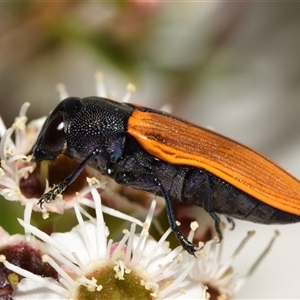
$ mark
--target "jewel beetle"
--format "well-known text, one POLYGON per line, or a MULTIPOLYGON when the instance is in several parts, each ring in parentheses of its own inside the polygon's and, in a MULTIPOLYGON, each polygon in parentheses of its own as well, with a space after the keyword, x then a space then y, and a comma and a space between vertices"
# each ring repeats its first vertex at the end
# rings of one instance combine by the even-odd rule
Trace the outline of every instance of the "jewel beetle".
POLYGON ((216 230, 221 241, 220 220, 217 213, 225 214, 229 219, 234 218, 265 224, 277 223, 282 224, 300 222, 300 182, 274 163, 256 152, 230 139, 164 112, 127 103, 122 103, 99 97, 90 97, 82 98, 70 97, 60 102, 46 120, 33 148, 34 161, 55 160, 60 153, 80 162, 76 170, 62 182, 53 188, 40 199, 39 204, 52 201, 69 185, 73 182, 86 165, 90 166, 111 177, 118 183, 132 188, 149 192, 163 197, 166 202, 166 208, 170 226, 180 243, 192 255, 199 249, 182 234, 176 223, 172 206, 175 201, 185 204, 192 204, 202 207, 214 219, 216 230))

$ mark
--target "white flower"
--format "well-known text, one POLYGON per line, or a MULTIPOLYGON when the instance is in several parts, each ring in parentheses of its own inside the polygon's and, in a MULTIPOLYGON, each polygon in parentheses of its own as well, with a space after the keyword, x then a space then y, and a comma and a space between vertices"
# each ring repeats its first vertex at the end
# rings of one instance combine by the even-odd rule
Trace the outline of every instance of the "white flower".
MULTIPOLYGON (((28 211, 32 209, 38 211, 42 210, 37 204, 40 198, 49 188, 49 183, 52 185, 60 182, 66 178, 74 169, 78 163, 63 156, 59 156, 50 166, 47 162, 38 163, 32 162, 30 152, 45 120, 45 117, 33 121, 27 124, 26 113, 30 103, 24 103, 20 110, 19 116, 15 118, 15 122, 10 128, 6 128, 0 117, 0 134, 1 138, 0 147, 0 157, 1 161, 0 168, 0 194, 7 200, 16 201, 26 206, 28 211), (14 140, 11 138, 14 133, 14 140)), ((101 179, 102 184, 99 188, 104 189, 107 180, 97 171, 87 166, 72 185, 62 198, 58 198, 50 203, 44 203, 42 211, 56 212, 62 214, 64 210, 73 207, 74 193, 78 192, 86 186, 85 177, 96 177, 101 179)), ((96 83, 97 95, 103 97, 107 97, 107 93, 100 73, 96 73, 96 83)), ((127 92, 121 101, 128 101, 132 93, 135 89, 134 85, 128 84, 127 92)), ((61 84, 57 86, 62 100, 68 96, 64 86, 61 84)), ((106 194, 110 196, 111 189, 107 189, 106 194)))
POLYGON ((249 231, 243 240, 239 244, 236 249, 228 259, 224 260, 222 257, 223 252, 224 240, 220 243, 213 240, 207 242, 203 249, 207 255, 205 259, 198 260, 193 269, 191 275, 195 280, 199 280, 208 287, 207 292, 209 296, 209 299, 220 299, 218 300, 232 299, 245 283, 249 277, 253 274, 263 259, 269 252, 275 240, 279 233, 276 231, 274 236, 258 258, 252 265, 247 272, 244 270, 235 270, 234 263, 237 257, 247 244, 250 238, 254 235, 255 231, 249 231))
MULTIPOLYGON (((31 155, 27 155, 31 149, 37 137, 45 118, 35 120, 26 125, 27 119, 25 114, 29 105, 27 102, 21 108, 19 116, 15 119, 15 123, 7 131, 0 117, 0 133, 2 136, 0 144, 0 156, 1 160, 0 175, 0 194, 7 200, 12 201, 16 201, 26 206, 27 214, 27 220, 32 209, 41 211, 41 209, 37 204, 41 196, 48 188, 46 176, 40 175, 46 172, 42 171, 44 167, 43 163, 38 165, 31 161, 31 155), (13 133, 16 137, 14 142, 11 137, 13 133), (43 187, 44 182, 45 186, 43 187)), ((45 203, 43 210, 61 213, 67 208, 72 207, 72 203, 59 199, 53 203, 45 203)), ((83 172, 82 176, 87 175, 93 175, 97 172, 88 167, 88 172, 83 172)), ((68 165, 70 162, 66 161, 64 165, 65 170, 68 170, 68 165)), ((98 188, 104 188, 103 184, 98 188)), ((82 185, 77 189, 81 190, 82 185)), ((56 164, 62 162, 58 161, 56 164)))
MULTIPOLYGON (((44 122, 45 118, 41 118, 33 121, 27 124, 26 112, 29 106, 29 103, 24 103, 21 108, 19 115, 11 127, 7 129, 0 117, 0 136, 1 134, 0 151, 1 164, 0 173, 0 193, 6 200, 13 201, 17 201, 31 210, 33 208, 34 210, 41 211, 40 207, 37 205, 39 198, 48 188, 46 178, 43 174, 43 169, 45 165, 41 164, 38 165, 31 161, 32 156, 28 155, 33 145, 44 122), (14 133, 14 140, 11 138, 14 133)), ((55 205, 49 204, 45 205, 45 209, 56 212, 63 213, 65 204, 63 201, 57 201, 55 205)))
POLYGON ((21 225, 29 232, 35 235, 46 243, 49 255, 44 255, 44 259, 59 273, 59 281, 48 278, 43 278, 16 267, 4 259, 4 263, 7 268, 25 277, 18 285, 13 295, 13 299, 111 299, 115 297, 122 299, 205 299, 205 289, 200 282, 191 279, 188 275, 198 260, 192 257, 187 261, 182 260, 182 248, 178 247, 172 251, 168 247, 165 240, 171 230, 165 233, 159 242, 154 241, 147 233, 154 213, 155 203, 154 200, 140 234, 135 234, 136 223, 131 224, 130 231, 126 230, 123 239, 114 245, 112 240, 107 241, 108 231, 103 219, 99 194, 94 186, 89 182, 90 190, 94 200, 96 213, 96 219, 92 219, 78 204, 74 206, 79 225, 69 232, 65 233, 53 233, 50 237, 33 226, 21 220, 21 225), (83 221, 82 213, 89 217, 90 221, 83 221))
MULTIPOLYGON (((41 276, 50 276, 57 279, 57 274, 55 270, 48 264, 42 261, 42 255, 46 253, 45 244, 42 242, 37 240, 32 236, 29 243, 26 236, 18 234, 10 235, 0 226, 0 255, 1 257, 5 256, 7 260, 11 261, 15 265, 32 272, 41 276)), ((4 267, 0 262, 0 291, 1 299, 11 299, 11 295, 13 291, 13 286, 19 282, 23 277, 18 275, 4 267)))
MULTIPOLYGON (((154 241, 147 233, 154 213, 155 202, 153 201, 144 225, 136 219, 101 205, 99 191, 106 187, 106 183, 97 171, 87 168, 82 172, 80 185, 75 185, 71 194, 64 194, 63 198, 44 204, 45 211, 64 213, 64 209, 73 207, 79 224, 67 233, 54 233, 50 236, 30 224, 31 210, 42 210, 37 204, 40 196, 49 188, 47 178, 51 178, 51 172, 42 164, 35 165, 28 154, 41 128, 44 118, 38 119, 26 125, 27 119, 25 115, 29 104, 25 103, 11 128, 6 129, 0 118, 0 128, 1 139, 0 148, 0 192, 7 200, 18 201, 25 206, 24 221, 19 220, 25 231, 25 236, 17 238, 34 250, 36 241, 31 235, 36 235, 42 242, 43 261, 51 265, 56 275, 51 278, 39 275, 20 264, 13 262, 7 250, 0 252, 0 259, 7 269, 20 275, 20 277, 10 279, 11 285, 15 284, 13 299, 20 299, 109 299, 114 298, 129 299, 204 299, 206 295, 212 299, 228 299, 232 297, 256 268, 258 264, 268 251, 275 238, 270 243, 268 247, 244 276, 238 277, 237 272, 233 267, 234 260, 252 234, 245 238, 229 260, 222 262, 221 257, 223 243, 218 244, 210 240, 204 247, 207 257, 201 251, 202 256, 197 259, 189 255, 179 247, 171 251, 165 240, 171 231, 170 229, 163 235, 159 242, 154 241), (124 237, 117 243, 107 239, 109 232, 104 222, 102 212, 133 222, 130 229, 124 232, 124 237), (90 216, 80 205, 88 206, 96 210, 96 219, 90 216), (101 181, 93 179, 87 185, 85 180, 87 176, 97 176, 101 181), (136 225, 144 226, 140 234, 136 234, 136 225), (90 220, 84 221, 83 216, 90 220)), ((132 203, 123 205, 122 193, 115 193, 114 188, 106 188, 103 196, 123 207, 132 207, 126 211, 133 211, 132 203)), ((178 217, 180 221, 200 216, 193 207, 192 211, 179 209, 178 217)), ((101 74, 96 74, 98 96, 107 97, 101 74)), ((72 172, 67 166, 70 162, 59 157, 51 166, 61 165, 67 172, 59 182, 72 172)), ((0 229, 0 248, 14 239, 0 229)), ((196 236, 197 241, 203 237, 212 235, 211 225, 207 225, 203 231, 196 236)), ((135 87, 129 85, 127 95, 121 100, 127 102, 135 87)), ((59 89, 62 100, 68 96, 64 86, 60 85, 59 89)), ((59 173, 54 171, 54 178, 59 173)))
POLYGON ((41 125, 45 119, 39 119, 34 122, 32 122, 26 126, 27 118, 25 115, 30 103, 25 103, 21 108, 19 115, 15 120, 15 123, 7 130, 3 123, 2 119, 0 119, 0 132, 1 136, 0 149, 1 166, 0 173, 0 194, 8 200, 17 200, 24 204, 33 199, 28 199, 21 193, 20 186, 20 181, 34 171, 34 166, 30 163, 31 157, 26 155, 30 150, 34 142, 41 125), (15 136, 15 141, 13 141, 11 137, 14 132, 15 136))

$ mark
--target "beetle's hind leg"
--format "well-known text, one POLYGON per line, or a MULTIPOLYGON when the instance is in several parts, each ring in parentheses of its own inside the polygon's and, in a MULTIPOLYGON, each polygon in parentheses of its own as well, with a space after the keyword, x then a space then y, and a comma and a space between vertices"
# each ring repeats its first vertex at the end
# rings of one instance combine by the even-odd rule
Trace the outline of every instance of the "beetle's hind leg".
MULTIPOLYGON (((117 183, 130 187, 134 188, 143 186, 144 190, 155 193, 159 192, 159 195, 165 199, 166 205, 167 214, 170 227, 178 240, 184 249, 189 253, 193 255, 201 249, 195 245, 187 239, 181 231, 180 231, 176 221, 172 205, 172 201, 167 190, 163 184, 160 180, 156 175, 147 173, 142 176, 135 176, 142 172, 135 172, 137 173, 130 172, 126 172, 120 171, 120 167, 119 170, 114 174, 114 178, 117 183)), ((138 163, 134 166, 140 166, 138 163)))
POLYGON ((230 217, 226 217, 227 221, 227 222, 231 224, 231 226, 230 230, 233 230, 235 228, 235 224, 234 220, 230 217))
MULTIPOLYGON (((206 188, 204 202, 204 208, 207 213, 211 216, 215 223, 215 227, 220 243, 222 240, 222 236, 223 238, 221 227, 221 221, 219 217, 217 215, 211 208, 211 188, 210 179, 207 172, 203 172, 203 173, 205 177, 206 184, 206 188)), ((230 222, 233 226, 234 228, 234 224, 233 220, 230 218, 228 218, 228 222, 230 222)))
POLYGON ((159 180, 160 179, 156 178, 154 180, 156 184, 157 184, 161 191, 166 203, 166 206, 167 214, 170 226, 173 232, 178 240, 182 246, 188 253, 194 255, 195 257, 195 252, 199 251, 201 249, 188 240, 184 235, 179 229, 178 225, 177 225, 171 200, 168 193, 163 185, 159 180))

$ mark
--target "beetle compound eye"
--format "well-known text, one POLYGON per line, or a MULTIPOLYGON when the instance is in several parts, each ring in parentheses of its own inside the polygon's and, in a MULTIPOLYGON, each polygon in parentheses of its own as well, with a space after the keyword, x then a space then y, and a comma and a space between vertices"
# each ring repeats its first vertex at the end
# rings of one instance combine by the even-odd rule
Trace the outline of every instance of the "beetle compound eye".
POLYGON ((45 132, 44 137, 44 141, 45 147, 49 150, 54 152, 61 151, 64 145, 65 141, 64 127, 63 118, 61 115, 58 115, 50 122, 45 132))

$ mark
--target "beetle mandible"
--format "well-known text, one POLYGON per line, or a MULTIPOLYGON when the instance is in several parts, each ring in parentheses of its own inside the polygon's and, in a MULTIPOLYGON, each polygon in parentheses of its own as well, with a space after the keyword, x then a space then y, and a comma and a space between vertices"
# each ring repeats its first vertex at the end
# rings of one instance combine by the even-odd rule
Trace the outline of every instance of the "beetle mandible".
POLYGON ((172 202, 176 201, 185 204, 192 204, 202 207, 214 219, 216 230, 221 241, 220 220, 216 213, 220 213, 230 217, 265 224, 277 223, 282 224, 300 222, 300 182, 274 163, 251 149, 209 130, 180 119, 164 112, 127 103, 122 103, 99 97, 89 97, 83 98, 69 97, 58 104, 46 120, 33 148, 34 161, 55 160, 60 153, 80 162, 75 171, 41 198, 39 204, 52 201, 73 182, 86 165, 90 166, 111 177, 118 183, 132 188, 149 192, 164 197, 170 226, 180 243, 191 255, 200 249, 188 240, 181 232, 176 223, 172 206, 172 202))

